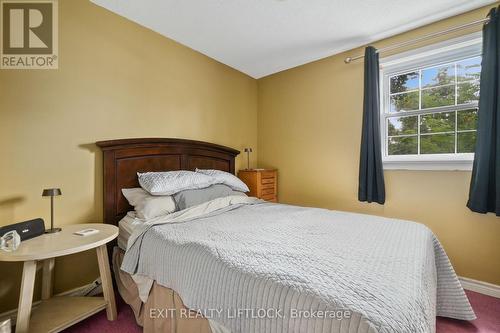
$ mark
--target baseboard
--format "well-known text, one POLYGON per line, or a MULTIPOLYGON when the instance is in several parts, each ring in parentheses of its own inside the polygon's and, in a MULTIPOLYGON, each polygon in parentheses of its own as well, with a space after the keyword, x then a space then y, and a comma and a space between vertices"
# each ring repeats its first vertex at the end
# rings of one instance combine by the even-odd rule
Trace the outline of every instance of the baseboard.
POLYGON ((468 278, 464 277, 458 277, 464 289, 472 291, 493 297, 500 298, 500 286, 493 284, 468 278))
MULTIPOLYGON (((94 282, 73 289, 62 292, 55 295, 53 296, 72 296, 82 294, 91 288, 94 288, 94 282)), ((5 321, 3 320, 11 319, 11 324, 14 325, 16 321, 17 317, 17 313, 18 309, 16 307, 15 309, 9 310, 0 314, 0 322, 5 321)), ((39 301, 34 301, 32 304, 32 309, 36 309, 36 307, 41 303, 40 299, 39 301)))

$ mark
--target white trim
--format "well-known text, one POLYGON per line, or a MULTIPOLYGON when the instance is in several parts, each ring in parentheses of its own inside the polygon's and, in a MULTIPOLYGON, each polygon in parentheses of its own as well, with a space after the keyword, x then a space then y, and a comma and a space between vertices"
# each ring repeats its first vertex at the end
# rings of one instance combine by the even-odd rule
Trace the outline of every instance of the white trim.
POLYGON ((460 160, 440 161, 428 161, 424 160, 416 161, 389 161, 385 160, 387 161, 383 161, 383 170, 410 170, 433 171, 445 170, 450 171, 471 171, 472 169, 473 161, 460 160))
POLYGON ((427 155, 417 155, 395 156, 386 156, 383 160, 383 165, 385 170, 439 170, 462 171, 471 171, 472 169, 474 154, 431 154, 427 155))
POLYGON ((443 53, 450 53, 456 50, 465 49, 469 50, 473 54, 482 51, 482 32, 474 32, 476 33, 469 34, 419 48, 403 52, 390 56, 385 57, 380 59, 380 66, 395 69, 389 72, 397 72, 397 68, 403 64, 406 68, 406 64, 420 61, 424 58, 428 58, 443 53))
MULTIPOLYGON (((380 99, 381 103, 380 122, 381 143, 383 168, 387 170, 457 170, 468 171, 472 170, 474 154, 451 154, 421 155, 419 150, 417 155, 389 156, 387 142, 387 119, 394 117, 417 116, 420 124, 420 115, 448 111, 453 112, 468 109, 477 108, 477 102, 461 105, 447 106, 423 110, 407 111, 396 114, 388 113, 389 105, 389 94, 383 93, 389 89, 389 78, 400 73, 454 62, 458 59, 464 59, 479 56, 482 50, 482 33, 478 32, 405 52, 381 59, 380 80, 380 99)), ((418 124, 416 136, 418 141, 420 140, 420 127, 418 124)), ((419 75, 419 90, 421 84, 419 75)), ((417 147, 420 151, 420 142, 417 147)))
POLYGON ((500 298, 500 285, 497 285, 485 282, 464 277, 458 277, 464 289, 472 291, 493 297, 500 298))

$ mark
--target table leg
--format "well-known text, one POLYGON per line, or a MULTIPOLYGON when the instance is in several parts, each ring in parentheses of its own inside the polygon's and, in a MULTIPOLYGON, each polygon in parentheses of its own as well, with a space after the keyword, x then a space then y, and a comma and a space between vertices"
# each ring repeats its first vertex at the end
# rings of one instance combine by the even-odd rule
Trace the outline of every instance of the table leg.
POLYGON ((55 259, 54 258, 50 258, 43 261, 42 287, 42 294, 41 296, 42 300, 46 300, 52 297, 53 289, 53 275, 55 259))
POLYGON ((111 321, 116 319, 117 313, 114 293, 110 270, 108 257, 107 246, 103 245, 97 248, 97 255, 100 274, 103 290, 104 298, 107 302, 106 313, 107 311, 107 318, 111 321))
POLYGON ((23 267, 23 268, 20 297, 19 300, 18 310, 16 326, 16 333, 24 333, 28 332, 29 328, 29 323, 32 305, 33 297, 33 293, 36 270, 36 261, 25 261, 23 267))

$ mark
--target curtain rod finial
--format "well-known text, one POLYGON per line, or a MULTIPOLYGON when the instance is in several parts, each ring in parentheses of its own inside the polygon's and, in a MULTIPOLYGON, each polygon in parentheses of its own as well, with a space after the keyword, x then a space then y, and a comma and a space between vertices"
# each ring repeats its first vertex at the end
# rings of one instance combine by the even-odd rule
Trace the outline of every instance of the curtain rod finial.
POLYGON ((348 57, 344 59, 344 62, 347 64, 351 62, 352 60, 352 58, 350 57, 348 57))

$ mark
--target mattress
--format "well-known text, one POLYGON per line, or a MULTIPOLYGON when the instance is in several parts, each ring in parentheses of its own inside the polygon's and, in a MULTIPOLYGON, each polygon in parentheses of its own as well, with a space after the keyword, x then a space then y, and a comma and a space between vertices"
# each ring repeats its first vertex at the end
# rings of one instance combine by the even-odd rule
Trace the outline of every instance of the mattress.
POLYGON ((135 212, 132 211, 127 213, 118 223, 119 231, 117 242, 120 248, 125 251, 127 248, 127 244, 128 240, 136 227, 144 222, 136 217, 135 212))
POLYGON ((121 268, 130 274, 149 277, 161 285, 174 290, 179 294, 187 307, 201 312, 206 317, 222 324, 233 332, 290 332, 383 333, 387 332, 410 333, 434 333, 436 315, 472 321, 475 316, 447 256, 436 237, 427 227, 413 222, 366 215, 260 202, 248 197, 226 197, 139 225, 132 234, 121 268), (260 310, 281 310, 276 312, 260 317, 260 310))

